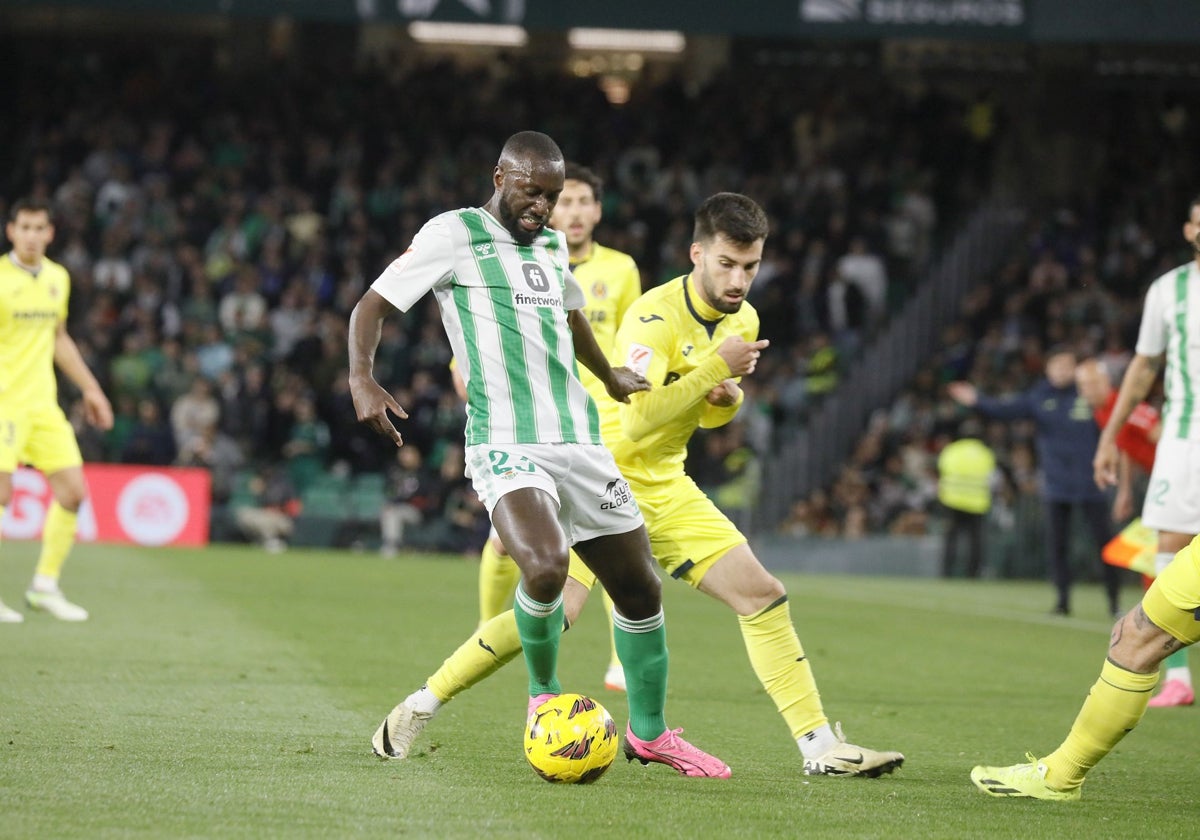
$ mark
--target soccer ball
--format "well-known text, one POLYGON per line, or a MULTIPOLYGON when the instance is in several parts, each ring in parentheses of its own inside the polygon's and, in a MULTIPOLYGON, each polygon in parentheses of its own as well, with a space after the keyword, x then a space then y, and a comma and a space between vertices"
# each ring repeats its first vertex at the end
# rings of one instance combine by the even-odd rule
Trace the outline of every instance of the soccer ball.
POLYGON ((611 766, 618 749, 617 727, 612 717, 603 706, 591 698, 578 694, 561 694, 548 700, 538 707, 527 721, 524 739, 525 756, 536 773, 548 782, 582 784, 594 782, 611 766))

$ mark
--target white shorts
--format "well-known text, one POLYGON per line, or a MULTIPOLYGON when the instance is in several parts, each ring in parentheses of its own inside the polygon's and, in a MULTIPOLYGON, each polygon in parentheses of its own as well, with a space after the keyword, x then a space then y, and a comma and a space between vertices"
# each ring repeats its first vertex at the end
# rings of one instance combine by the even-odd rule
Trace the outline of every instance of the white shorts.
POLYGON ((1155 460, 1143 507, 1142 520, 1144 525, 1154 530, 1196 535, 1200 530, 1200 441, 1169 438, 1162 438, 1157 445, 1155 460))
POLYGON ((532 487, 548 492, 558 505, 558 520, 571 545, 600 536, 627 533, 644 524, 642 515, 625 479, 621 475, 609 450, 600 445, 562 443, 525 445, 511 444, 484 444, 467 446, 465 454, 474 488, 490 514, 503 495, 518 489, 532 487))

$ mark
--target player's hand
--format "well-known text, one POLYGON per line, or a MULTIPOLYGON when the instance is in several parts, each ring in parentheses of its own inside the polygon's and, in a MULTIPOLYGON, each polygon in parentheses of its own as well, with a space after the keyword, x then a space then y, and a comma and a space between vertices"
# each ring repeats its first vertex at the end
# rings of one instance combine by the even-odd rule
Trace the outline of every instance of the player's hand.
POLYGON ((732 376, 739 377, 753 373, 762 350, 766 349, 769 345, 769 340, 763 339, 752 342, 747 342, 739 335, 727 337, 718 348, 717 353, 728 363, 732 376))
POLYGON ((1098 445, 1093 461, 1093 470, 1094 480, 1097 486, 1102 489, 1117 484, 1118 451, 1114 442, 1102 437, 1098 445))
POLYGON ((110 430, 114 424, 114 413, 109 401, 103 392, 98 388, 90 388, 82 392, 82 398, 84 402, 85 416, 90 424, 104 431, 110 430))
POLYGON ((650 390, 651 386, 648 380, 643 376, 624 366, 612 368, 612 374, 606 384, 606 390, 613 399, 623 403, 629 403, 629 395, 633 393, 650 390))
POLYGON ((358 421, 366 424, 377 433, 389 438, 399 447, 403 445, 402 437, 388 416, 388 409, 400 419, 407 419, 408 415, 387 390, 383 388, 371 377, 350 377, 349 385, 358 421))
POLYGON ((978 392, 974 385, 970 383, 962 381, 950 382, 946 387, 948 395, 956 402, 962 405, 970 407, 975 405, 978 400, 978 392))
POLYGON ((729 407, 737 404, 742 391, 734 379, 727 379, 713 388, 705 397, 709 404, 720 407, 729 407))

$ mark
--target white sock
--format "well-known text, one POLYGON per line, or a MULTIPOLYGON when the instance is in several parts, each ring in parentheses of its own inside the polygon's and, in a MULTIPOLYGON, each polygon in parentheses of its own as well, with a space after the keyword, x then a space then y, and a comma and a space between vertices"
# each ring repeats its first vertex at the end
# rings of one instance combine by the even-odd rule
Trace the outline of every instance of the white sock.
POLYGON ((1189 666, 1180 666, 1168 668, 1165 675, 1165 681, 1170 681, 1175 680, 1185 683, 1190 689, 1192 686, 1192 678, 1189 666))
POLYGON ((1158 552, 1155 556, 1155 564, 1156 574, 1161 574, 1168 566, 1175 556, 1175 553, 1169 552, 1158 552))
POLYGON ((830 726, 826 723, 797 739, 797 743, 802 754, 805 759, 814 760, 821 757, 832 749, 839 743, 830 726))
POLYGON ((421 688, 406 698, 405 702, 417 712, 426 713, 431 715, 437 712, 443 704, 424 684, 421 688))
POLYGON ((47 575, 39 574, 35 574, 32 581, 31 588, 35 591, 43 593, 51 593, 59 590, 58 579, 47 575))

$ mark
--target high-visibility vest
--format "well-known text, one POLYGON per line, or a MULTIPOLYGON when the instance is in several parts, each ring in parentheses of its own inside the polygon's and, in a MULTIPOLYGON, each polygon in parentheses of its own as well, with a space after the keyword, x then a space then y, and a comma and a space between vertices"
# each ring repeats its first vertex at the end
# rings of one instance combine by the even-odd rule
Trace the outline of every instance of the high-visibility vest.
POLYGON ((991 478, 996 466, 994 454, 985 444, 975 438, 964 438, 951 443, 944 447, 938 457, 939 480, 938 487, 938 499, 948 508, 970 513, 983 514, 990 509, 992 499, 991 478))

